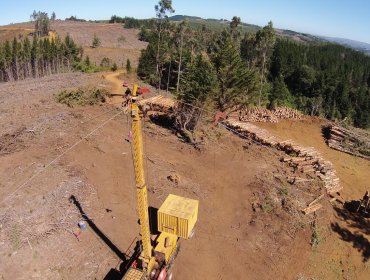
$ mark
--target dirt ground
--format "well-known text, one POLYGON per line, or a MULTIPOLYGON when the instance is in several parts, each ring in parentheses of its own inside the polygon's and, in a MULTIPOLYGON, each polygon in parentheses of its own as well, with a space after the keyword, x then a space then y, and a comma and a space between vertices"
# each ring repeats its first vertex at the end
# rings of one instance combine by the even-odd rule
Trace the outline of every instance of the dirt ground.
MULTIPOLYGON (((63 89, 87 84, 106 85, 107 80, 112 83, 112 92, 121 93, 119 74, 84 74, 72 73, 13 83, 0 84, 0 178, 0 279, 104 279, 110 270, 118 267, 139 232, 130 144, 126 139, 129 132, 129 117, 117 107, 108 104, 99 106, 70 108, 55 102, 53 95, 63 89), (84 218, 93 222, 78 237, 77 223, 84 218)), ((169 193, 177 194, 200 200, 199 218, 195 236, 190 240, 181 240, 181 249, 174 266, 174 279, 366 279, 370 272, 369 257, 369 227, 359 227, 355 220, 341 212, 338 204, 337 212, 327 201, 323 210, 318 213, 320 241, 317 247, 311 247, 312 217, 303 217, 293 206, 308 189, 298 189, 275 179, 277 175, 289 175, 290 169, 278 160, 282 154, 272 149, 259 146, 221 129, 213 128, 213 136, 200 151, 183 142, 171 131, 146 120, 144 124, 144 142, 146 171, 150 206, 159 207, 169 193), (168 176, 176 174, 179 178, 178 183, 168 180, 168 176)), ((352 185, 353 191, 345 190, 343 196, 352 200, 366 188, 366 176, 369 172, 368 162, 356 161, 357 178, 349 173, 340 174, 350 168, 339 166, 349 164, 352 157, 329 150, 325 156, 332 160, 346 188, 352 185)), ((312 131, 308 130, 306 135, 293 140, 302 140, 301 144, 312 146, 318 145, 320 136, 315 132, 320 125, 312 121, 312 131)), ((276 133, 286 131, 285 123, 277 124, 276 133)), ((119 97, 115 97, 114 103, 119 103, 119 97)), ((307 132, 301 128, 300 135, 307 132)))

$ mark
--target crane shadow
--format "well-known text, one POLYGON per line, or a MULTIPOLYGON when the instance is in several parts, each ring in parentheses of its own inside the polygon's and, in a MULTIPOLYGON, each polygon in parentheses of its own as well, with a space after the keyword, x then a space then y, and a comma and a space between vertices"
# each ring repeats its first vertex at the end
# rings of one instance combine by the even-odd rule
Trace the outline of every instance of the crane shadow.
POLYGON ((368 239, 370 232, 370 220, 366 217, 363 216, 358 213, 352 213, 351 209, 357 207, 356 201, 351 201, 345 203, 343 208, 334 207, 338 218, 345 222, 346 226, 342 226, 337 223, 331 223, 332 230, 338 234, 342 240, 352 244, 355 249, 362 254, 363 262, 367 262, 370 258, 370 242, 368 239))
POLYGON ((112 251, 120 260, 120 263, 117 268, 112 268, 108 273, 103 279, 106 280, 118 280, 122 278, 130 266, 131 267, 134 261, 137 260, 141 253, 141 243, 135 238, 128 248, 125 253, 120 250, 97 226, 89 217, 83 209, 80 203, 74 195, 70 195, 69 201, 74 204, 79 211, 83 219, 87 222, 90 227, 94 232, 112 251))
POLYGON ((85 212, 77 198, 73 195, 71 195, 69 199, 69 201, 75 205, 79 211, 81 215, 82 218, 87 222, 90 227, 103 242, 114 252, 119 259, 123 261, 123 262, 127 260, 127 256, 106 236, 96 225, 89 217, 85 212))

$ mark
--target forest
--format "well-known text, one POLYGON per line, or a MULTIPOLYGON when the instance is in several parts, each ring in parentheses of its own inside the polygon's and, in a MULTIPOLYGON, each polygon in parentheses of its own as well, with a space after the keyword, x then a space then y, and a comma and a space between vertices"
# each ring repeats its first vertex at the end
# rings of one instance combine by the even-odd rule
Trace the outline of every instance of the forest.
POLYGON ((139 38, 150 43, 142 52, 137 72, 139 77, 160 89, 170 91, 176 94, 178 98, 201 107, 210 107, 215 110, 230 112, 238 110, 246 106, 265 106, 271 108, 278 106, 288 106, 298 109, 306 114, 324 117, 333 120, 344 120, 348 124, 363 128, 370 128, 370 57, 360 52, 335 44, 323 42, 301 43, 279 37, 275 34, 272 21, 254 33, 242 31, 240 17, 234 17, 227 28, 222 31, 209 30, 205 25, 195 28, 185 20, 179 23, 171 22, 168 17, 173 11, 171 1, 160 1, 156 8, 156 21, 150 24, 146 21, 141 27, 139 38))
POLYGON ((0 82, 13 81, 21 80, 29 77, 36 78, 52 74, 69 71, 75 68, 77 63, 82 59, 82 48, 77 46, 68 34, 63 41, 58 38, 50 40, 48 37, 44 38, 40 38, 34 35, 32 41, 27 37, 22 40, 17 40, 15 37, 12 42, 6 41, 0 45, 0 82))
MULTIPOLYGON (((220 29, 201 24, 194 25, 186 21, 171 21, 169 15, 173 13, 172 1, 162 0, 155 7, 156 18, 144 20, 113 15, 110 20, 111 23, 122 23, 124 28, 140 28, 139 39, 149 43, 146 49, 142 51, 137 70, 138 77, 159 89, 171 92, 184 102, 213 110, 229 113, 251 106, 261 106, 271 108, 279 106, 288 106, 299 110, 308 115, 325 117, 331 120, 344 121, 348 124, 363 128, 370 128, 370 57, 360 52, 332 43, 314 41, 310 43, 297 42, 278 36, 271 22, 256 31, 246 31, 239 17, 235 16, 220 29)), ((30 77, 38 77, 63 71, 78 70, 82 71, 91 64, 87 56, 83 62, 83 49, 75 44, 68 34, 62 41, 59 37, 49 39, 50 21, 55 20, 55 13, 50 20, 45 12, 34 12, 30 18, 35 24, 36 31, 33 38, 26 37, 20 40, 7 41, 0 44, 0 82, 24 79, 30 77)))
POLYGON ((11 41, 0 42, 0 82, 15 81, 25 79, 30 77, 35 78, 41 77, 52 74, 78 69, 81 60, 83 55, 83 51, 82 47, 77 46, 71 37, 68 34, 63 41, 57 36, 48 37, 51 29, 51 24, 56 18, 54 11, 50 19, 47 13, 39 11, 33 11, 30 17, 35 26, 35 32, 32 33, 32 37, 28 36, 23 37, 18 40, 16 37, 11 41))

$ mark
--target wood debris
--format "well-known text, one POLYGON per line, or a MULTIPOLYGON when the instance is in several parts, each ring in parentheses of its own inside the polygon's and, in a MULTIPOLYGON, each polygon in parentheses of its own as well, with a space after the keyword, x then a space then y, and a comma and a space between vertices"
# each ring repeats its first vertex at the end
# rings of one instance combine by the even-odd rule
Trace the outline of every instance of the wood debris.
MULTIPOLYGON (((257 126, 247 122, 243 122, 232 119, 229 119, 224 122, 228 127, 235 131, 240 135, 253 140, 263 145, 269 146, 285 152, 287 156, 282 158, 282 162, 286 162, 296 171, 305 174, 311 174, 319 178, 323 183, 327 193, 331 194, 339 192, 342 188, 331 162, 324 160, 318 151, 311 147, 303 147, 290 140, 284 140, 278 137, 271 135, 267 130, 257 127, 257 126)), ((297 177, 297 180, 291 180, 292 183, 298 183, 302 178, 297 177)))
POLYGON ((138 101, 138 105, 142 107, 146 105, 150 107, 150 110, 163 112, 167 112, 168 110, 176 108, 177 103, 174 99, 160 95, 159 95, 152 97, 138 101))
POLYGON ((317 211, 322 208, 322 204, 318 203, 315 204, 311 206, 308 206, 308 207, 302 210, 302 212, 306 215, 310 214, 317 211))
POLYGON ((356 156, 364 158, 370 161, 370 135, 366 132, 359 129, 348 129, 338 125, 330 125, 323 128, 324 134, 326 138, 326 142, 330 148, 356 156))
MULTIPOLYGON (((262 107, 252 107, 250 108, 246 108, 239 111, 237 116, 240 121, 261 122, 268 122, 277 123, 281 119, 303 119, 303 114, 297 110, 291 108, 285 107, 278 107, 272 110, 267 109, 262 107)), ((232 117, 236 117, 235 113, 234 115, 229 116, 232 117)))

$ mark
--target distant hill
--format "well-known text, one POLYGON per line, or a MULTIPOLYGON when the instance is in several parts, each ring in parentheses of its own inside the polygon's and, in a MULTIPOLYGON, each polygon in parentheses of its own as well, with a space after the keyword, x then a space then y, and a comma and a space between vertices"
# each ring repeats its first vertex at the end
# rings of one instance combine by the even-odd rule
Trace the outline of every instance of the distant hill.
POLYGON ((327 41, 332 42, 360 51, 370 55, 370 44, 363 42, 353 40, 342 38, 330 37, 326 37, 322 36, 321 38, 322 38, 327 41))
MULTIPOLYGON (((290 30, 280 29, 275 29, 278 36, 286 38, 299 42, 309 43, 314 42, 332 42, 363 52, 366 54, 370 55, 370 44, 362 42, 342 38, 338 38, 322 36, 318 36, 305 33, 302 33, 290 30)), ((198 28, 204 26, 212 30, 221 30, 228 26, 231 20, 221 19, 204 19, 200 17, 184 15, 175 15, 168 18, 171 21, 181 21, 186 19, 191 27, 198 28)), ((261 28, 260 26, 241 22, 242 31, 247 32, 255 32, 261 28)))
MULTIPOLYGON (((230 21, 225 19, 204 19, 200 17, 191 16, 183 15, 176 15, 169 17, 170 22, 171 21, 182 21, 186 19, 189 23, 190 26, 196 28, 204 26, 209 29, 216 31, 217 30, 221 30, 228 26, 229 26, 230 21)), ((246 32, 255 32, 262 27, 258 27, 260 26, 245 23, 241 23, 242 30, 246 32)))
MULTIPOLYGON (((230 25, 230 20, 224 19, 204 19, 200 17, 184 15, 175 15, 169 18, 170 21, 182 21, 186 19, 189 23, 189 25, 196 28, 204 26, 212 30, 221 30, 230 25)), ((289 30, 275 29, 278 35, 284 37, 289 38, 295 41, 306 42, 321 41, 323 40, 313 35, 301 33, 289 30)), ((240 26, 244 32, 255 32, 262 28, 257 25, 250 24, 242 22, 240 26)))

